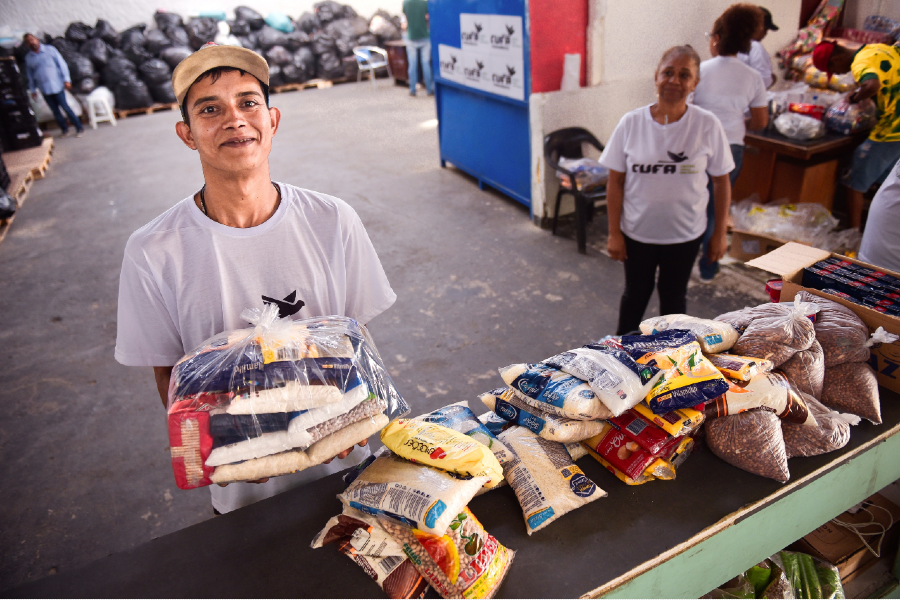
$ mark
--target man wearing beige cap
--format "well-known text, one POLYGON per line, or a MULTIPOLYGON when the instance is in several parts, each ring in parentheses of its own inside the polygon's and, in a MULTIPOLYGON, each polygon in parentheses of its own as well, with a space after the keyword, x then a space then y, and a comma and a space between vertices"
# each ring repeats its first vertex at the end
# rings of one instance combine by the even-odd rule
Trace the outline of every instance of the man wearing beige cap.
MULTIPOLYGON (((153 367, 158 390, 165 406, 171 368, 182 356, 216 333, 248 326, 240 317, 241 310, 276 304, 282 317, 298 319, 328 315, 345 315, 365 324, 391 306, 396 298, 361 221, 352 208, 340 199, 270 180, 268 157, 281 117, 279 109, 268 106, 269 67, 261 56, 245 48, 208 44, 178 64, 172 76, 174 89, 184 120, 176 124, 176 134, 186 146, 199 154, 205 185, 133 234, 126 245, 119 290, 116 359, 124 365, 153 367)), ((334 461, 301 472, 254 483, 234 483, 226 487, 210 486, 214 511, 221 514, 352 466, 369 454, 364 441, 338 455, 334 461)))

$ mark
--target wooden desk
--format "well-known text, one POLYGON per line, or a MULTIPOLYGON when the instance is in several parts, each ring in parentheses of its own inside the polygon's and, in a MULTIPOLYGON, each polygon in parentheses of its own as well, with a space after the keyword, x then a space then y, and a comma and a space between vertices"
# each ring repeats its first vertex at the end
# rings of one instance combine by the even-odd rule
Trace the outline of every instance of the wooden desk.
POLYGON ((409 79, 408 74, 408 58, 406 48, 406 42, 403 40, 385 42, 385 45, 392 74, 396 82, 408 83, 409 79))

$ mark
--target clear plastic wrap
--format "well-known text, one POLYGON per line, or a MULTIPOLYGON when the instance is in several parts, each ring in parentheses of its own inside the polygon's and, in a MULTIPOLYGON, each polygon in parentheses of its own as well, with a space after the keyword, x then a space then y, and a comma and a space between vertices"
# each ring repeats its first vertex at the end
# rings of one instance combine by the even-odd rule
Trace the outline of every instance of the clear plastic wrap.
POLYGON ((870 352, 866 344, 869 337, 867 326, 852 310, 836 302, 817 296, 805 291, 800 291, 798 295, 802 301, 815 303, 819 308, 814 326, 816 337, 822 348, 824 356, 824 364, 826 368, 848 362, 864 362, 868 360, 870 352))
POLYGON ((691 331, 695 336, 704 353, 711 354, 724 352, 730 349, 738 339, 739 335, 735 329, 727 324, 718 321, 697 318, 681 314, 672 314, 644 320, 640 325, 641 332, 646 335, 658 333, 670 329, 679 329, 691 331))
POLYGON ((745 383, 729 382, 728 392, 706 405, 707 418, 720 418, 758 408, 771 411, 783 420, 807 426, 816 426, 815 418, 809 411, 798 390, 782 372, 772 372, 758 375, 745 383))
POLYGON ((793 599, 822 599, 829 600, 844 599, 845 595, 838 569, 833 565, 805 553, 786 551, 781 551, 771 558, 784 572, 791 587, 793 599))
POLYGON ((850 103, 849 99, 845 98, 830 107, 825 114, 823 121, 828 129, 846 135, 869 130, 877 123, 877 107, 870 98, 857 103, 850 103))
POLYGON ((558 369, 588 383, 591 389, 604 405, 614 416, 618 416, 638 403, 644 398, 662 376, 662 372, 655 365, 640 365, 625 351, 612 347, 608 344, 589 344, 583 347, 571 350, 546 359, 542 363, 558 369))
POLYGON ((840 364, 825 370, 822 395, 820 399, 822 404, 839 411, 854 414, 866 419, 875 424, 881 424, 880 399, 876 375, 873 369, 866 363, 856 362, 840 364))
POLYGON ((499 373, 506 384, 521 393, 525 397, 540 404, 526 402, 531 405, 545 407, 548 412, 578 420, 604 419, 612 416, 612 412, 608 409, 585 381, 544 364, 515 364, 499 369, 499 373))
POLYGON ((486 407, 504 420, 526 428, 545 439, 563 443, 579 442, 597 434, 603 425, 600 421, 582 421, 559 417, 542 411, 523 402, 511 388, 500 388, 481 394, 479 397, 486 407))
POLYGON ((793 139, 804 140, 815 139, 824 136, 825 132, 825 126, 823 122, 815 118, 795 113, 786 112, 776 118, 774 123, 777 131, 786 137, 793 139))
POLYGON ((746 309, 750 314, 751 319, 733 348, 736 354, 770 360, 776 368, 793 356, 798 351, 808 349, 815 340, 815 331, 813 323, 807 316, 818 313, 819 307, 815 304, 802 301, 796 296, 793 303, 767 304, 751 309, 746 309))
POLYGON ((781 482, 787 482, 790 477, 780 419, 774 413, 764 409, 754 409, 729 416, 708 420, 705 427, 706 443, 713 453, 726 462, 745 471, 781 482))
POLYGON ((812 427, 804 427, 794 423, 782 422, 782 432, 788 458, 795 457, 809 457, 827 453, 842 448, 850 441, 850 427, 858 424, 860 420, 859 416, 834 411, 825 406, 813 397, 806 394, 801 394, 807 406, 816 419, 816 425, 812 427))
POLYGON ((178 487, 188 489, 218 483, 258 479, 300 471, 319 464, 379 431, 391 418, 405 415, 409 408, 396 389, 367 330, 350 318, 335 316, 294 321, 288 318, 279 319, 277 306, 269 305, 263 310, 247 310, 241 315, 255 327, 217 334, 186 355, 174 367, 169 387, 167 416, 173 469, 178 487))
POLYGON ((818 341, 814 341, 808 349, 799 351, 782 364, 779 368, 797 388, 799 391, 817 398, 821 396, 825 370, 825 364, 823 350, 818 341))
POLYGON ((780 204, 760 204, 755 197, 751 197, 736 203, 730 208, 735 228, 752 233, 774 237, 781 240, 798 242, 817 245, 831 233, 840 222, 832 216, 828 209, 816 203, 780 204))
MULTIPOLYGON (((584 191, 589 191, 602 186, 606 185, 609 177, 609 169, 601 165, 598 161, 587 158, 572 159, 564 158, 560 158, 559 165, 561 168, 574 174, 576 184, 579 190, 584 191)), ((571 189, 571 180, 569 176, 561 171, 557 171, 556 174, 562 188, 571 189)))

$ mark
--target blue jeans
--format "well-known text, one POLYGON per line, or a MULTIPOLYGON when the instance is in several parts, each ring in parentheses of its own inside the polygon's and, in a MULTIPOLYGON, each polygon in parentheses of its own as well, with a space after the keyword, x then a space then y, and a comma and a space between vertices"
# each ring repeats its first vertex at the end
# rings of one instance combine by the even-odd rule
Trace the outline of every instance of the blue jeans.
POLYGON ((406 45, 408 61, 408 75, 410 90, 410 94, 415 94, 418 81, 418 69, 421 53, 422 71, 427 94, 433 94, 433 77, 431 65, 431 48, 430 39, 426 38, 419 40, 408 40, 406 45))
MULTIPOLYGON (((702 242, 702 255, 699 262, 700 276, 706 279, 710 279, 715 276, 719 269, 718 262, 708 262, 707 257, 708 245, 714 231, 715 225, 715 205, 712 179, 710 178, 708 185, 709 198, 707 208, 707 225, 702 242)), ((740 172, 742 165, 744 146, 736 144, 731 144, 730 147, 735 167, 729 174, 729 179, 732 187, 740 172)))
POLYGON ((56 94, 44 94, 42 93, 48 106, 52 112, 63 133, 68 133, 68 124, 60 109, 62 108, 73 124, 78 132, 83 131, 83 126, 80 120, 74 113, 67 103, 64 90, 56 94))

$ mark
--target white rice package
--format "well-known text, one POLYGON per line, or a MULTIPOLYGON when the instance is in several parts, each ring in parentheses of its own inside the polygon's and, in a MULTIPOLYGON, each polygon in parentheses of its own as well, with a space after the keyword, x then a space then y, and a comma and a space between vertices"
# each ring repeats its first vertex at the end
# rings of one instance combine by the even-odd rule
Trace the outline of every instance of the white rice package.
POLYGON ((589 438, 598 433, 602 427, 602 421, 582 421, 559 417, 542 411, 523 402, 511 388, 497 388, 479 396, 484 405, 501 418, 509 422, 526 428, 545 439, 562 443, 579 442, 589 438))
POLYGON ((586 382, 569 374, 544 364, 515 364, 499 369, 500 374, 505 383, 529 398, 540 403, 539 406, 552 407, 559 410, 545 409, 560 415, 579 420, 606 419, 613 416, 611 410, 607 408, 586 382))
POLYGON ((681 329, 691 331, 696 337, 704 353, 711 354, 724 352, 732 348, 740 336, 739 332, 732 326, 725 322, 697 318, 682 314, 671 314, 644 320, 639 326, 642 333, 646 335, 656 334, 669 329, 681 329))

